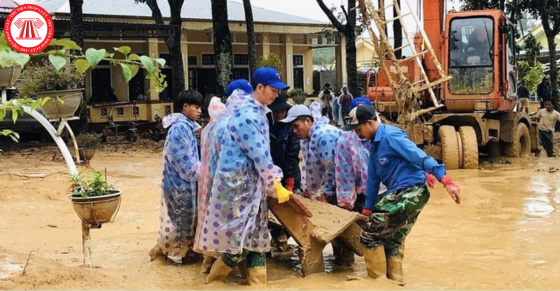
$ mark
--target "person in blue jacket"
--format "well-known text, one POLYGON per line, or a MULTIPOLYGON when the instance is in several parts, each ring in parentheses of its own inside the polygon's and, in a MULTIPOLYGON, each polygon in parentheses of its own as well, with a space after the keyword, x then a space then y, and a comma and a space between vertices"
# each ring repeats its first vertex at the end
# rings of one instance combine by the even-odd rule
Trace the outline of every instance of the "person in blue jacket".
POLYGON ((376 278, 386 274, 388 278, 404 285, 401 256, 399 248, 405 238, 409 234, 421 211, 428 201, 430 194, 428 188, 426 172, 434 175, 442 183, 453 200, 458 204, 460 203, 460 189, 446 173, 445 167, 420 149, 410 140, 404 131, 396 127, 379 123, 373 107, 368 106, 358 106, 350 112, 346 130, 354 130, 371 143, 366 186, 366 199, 362 214, 368 216, 368 221, 359 224, 362 229, 360 240, 367 250, 364 256, 369 276, 376 278), (378 194, 380 182, 387 186, 387 192, 378 200, 378 194))

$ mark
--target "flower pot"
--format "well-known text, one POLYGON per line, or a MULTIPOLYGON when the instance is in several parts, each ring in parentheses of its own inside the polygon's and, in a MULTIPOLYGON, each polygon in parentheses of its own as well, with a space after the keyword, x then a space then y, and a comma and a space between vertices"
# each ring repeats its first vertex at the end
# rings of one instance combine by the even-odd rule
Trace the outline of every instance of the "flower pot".
POLYGON ((96 148, 82 147, 80 148, 79 149, 79 153, 80 159, 87 161, 91 160, 94 156, 96 152, 96 148))
POLYGON ((121 190, 108 190, 107 195, 90 197, 85 198, 79 197, 74 197, 70 196, 75 211, 82 221, 89 224, 99 224, 109 222, 114 219, 120 205, 121 199, 121 190))
POLYGON ((21 66, 14 66, 10 67, 0 68, 0 88, 10 87, 13 86, 21 74, 22 68, 21 66))
POLYGON ((82 89, 76 89, 72 90, 50 91, 36 92, 37 98, 43 98, 48 97, 52 98, 46 103, 41 108, 43 112, 47 117, 51 119, 66 118, 73 117, 75 112, 82 102, 82 98, 83 94, 82 89), (61 99, 64 101, 62 103, 57 99, 61 99))
POLYGON ((297 95, 299 96, 294 96, 293 99, 296 104, 303 104, 305 102, 306 98, 306 96, 304 95, 297 95))

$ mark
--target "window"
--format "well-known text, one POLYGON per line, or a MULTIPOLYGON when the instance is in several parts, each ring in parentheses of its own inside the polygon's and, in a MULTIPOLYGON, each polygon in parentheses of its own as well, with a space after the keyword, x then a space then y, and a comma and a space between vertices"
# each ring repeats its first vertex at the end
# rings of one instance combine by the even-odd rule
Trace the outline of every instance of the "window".
POLYGON ((197 66, 198 64, 198 60, 197 56, 188 56, 188 66, 197 66))
POLYGON ((115 101, 110 98, 112 92, 111 77, 111 69, 106 67, 98 67, 91 71, 91 97, 88 103, 106 102, 110 102, 115 101))
POLYGON ((165 112, 165 115, 168 115, 172 113, 171 105, 165 105, 165 110, 164 108, 165 112))
POLYGON ((144 100, 144 96, 145 92, 144 87, 144 70, 139 70, 135 76, 129 81, 128 86, 129 100, 144 100))
POLYGON ((116 116, 124 116, 124 109, 123 107, 120 107, 116 108, 116 116))
POLYGON ((245 68, 234 68, 233 71, 234 79, 244 79, 249 80, 249 69, 245 68))
POLYGON ((301 55, 294 55, 293 58, 293 66, 296 67, 303 66, 303 56, 301 55))
POLYGON ((202 54, 201 60, 202 65, 215 65, 215 61, 214 54, 202 54))
POLYGON ((486 94, 492 92, 494 85, 493 53, 494 47, 493 43, 494 35, 493 28, 494 24, 491 18, 483 17, 485 18, 464 18, 451 20, 449 34, 449 75, 453 77, 448 83, 450 92, 454 94, 486 94))
POLYGON ((234 54, 234 65, 248 65, 249 60, 248 59, 248 55, 246 54, 234 54))
POLYGON ((102 108, 100 108, 100 117, 107 117, 108 115, 108 111, 106 107, 102 108))
POLYGON ((132 114, 133 118, 135 116, 139 116, 139 107, 137 106, 133 106, 132 109, 132 114))

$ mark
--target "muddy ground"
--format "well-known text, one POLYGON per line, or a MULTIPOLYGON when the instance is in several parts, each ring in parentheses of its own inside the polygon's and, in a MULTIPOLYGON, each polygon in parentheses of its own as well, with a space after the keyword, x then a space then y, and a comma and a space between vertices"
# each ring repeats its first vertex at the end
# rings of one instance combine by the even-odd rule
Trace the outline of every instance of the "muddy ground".
MULTIPOLYGON (((92 251, 95 268, 82 267, 81 224, 68 199, 69 177, 68 171, 56 147, 33 144, 3 145, 4 153, 0 157, 0 289, 247 289, 234 273, 228 279, 232 284, 217 283, 207 286, 203 284, 203 276, 199 275, 199 265, 174 265, 161 259, 150 263, 147 254, 156 241, 162 163, 161 144, 140 140, 136 145, 106 145, 97 152, 89 167, 79 166, 80 170, 107 170, 109 182, 123 191, 122 206, 114 222, 92 231, 92 251)), ((449 171, 462 188, 463 204, 455 205, 440 184, 432 192, 432 197, 407 240, 404 269, 407 285, 403 288, 384 280, 366 279, 364 264, 360 257, 352 268, 333 267, 330 246, 326 247, 327 272, 304 277, 300 276, 298 263, 295 258, 286 260, 269 259, 268 289, 301 289, 557 289, 560 284, 560 253, 557 248, 560 235, 558 206, 560 202, 560 171, 555 173, 554 168, 560 168, 560 159, 531 157, 524 159, 508 159, 512 164, 505 163, 500 159, 483 161, 479 170, 449 171)))

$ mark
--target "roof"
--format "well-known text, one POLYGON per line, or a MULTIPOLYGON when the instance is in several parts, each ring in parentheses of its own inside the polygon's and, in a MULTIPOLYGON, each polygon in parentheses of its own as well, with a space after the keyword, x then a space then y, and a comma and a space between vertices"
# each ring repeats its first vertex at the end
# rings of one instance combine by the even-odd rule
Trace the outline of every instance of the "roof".
MULTIPOLYGON (((151 18, 152 13, 149 7, 145 4, 136 4, 134 0, 84 0, 83 5, 83 15, 90 15, 119 16, 141 17, 139 18, 147 17, 151 18)), ((330 25, 328 23, 274 11, 253 6, 252 10, 255 23, 277 23, 296 24, 319 25, 330 25)), ((183 19, 202 20, 212 20, 211 5, 211 0, 185 0, 181 13, 183 19)), ((40 0, 36 4, 42 7, 51 14, 60 13, 70 13, 70 9, 69 0, 40 0)), ((235 1, 228 1, 228 17, 230 21, 236 21, 245 22, 245 17, 243 4, 235 1)), ((163 18, 170 17, 170 12, 169 5, 167 0, 157 0, 163 18)))
POLYGON ((10 12, 15 8, 19 6, 15 1, 9 0, 0 0, 0 13, 8 13, 10 12))

